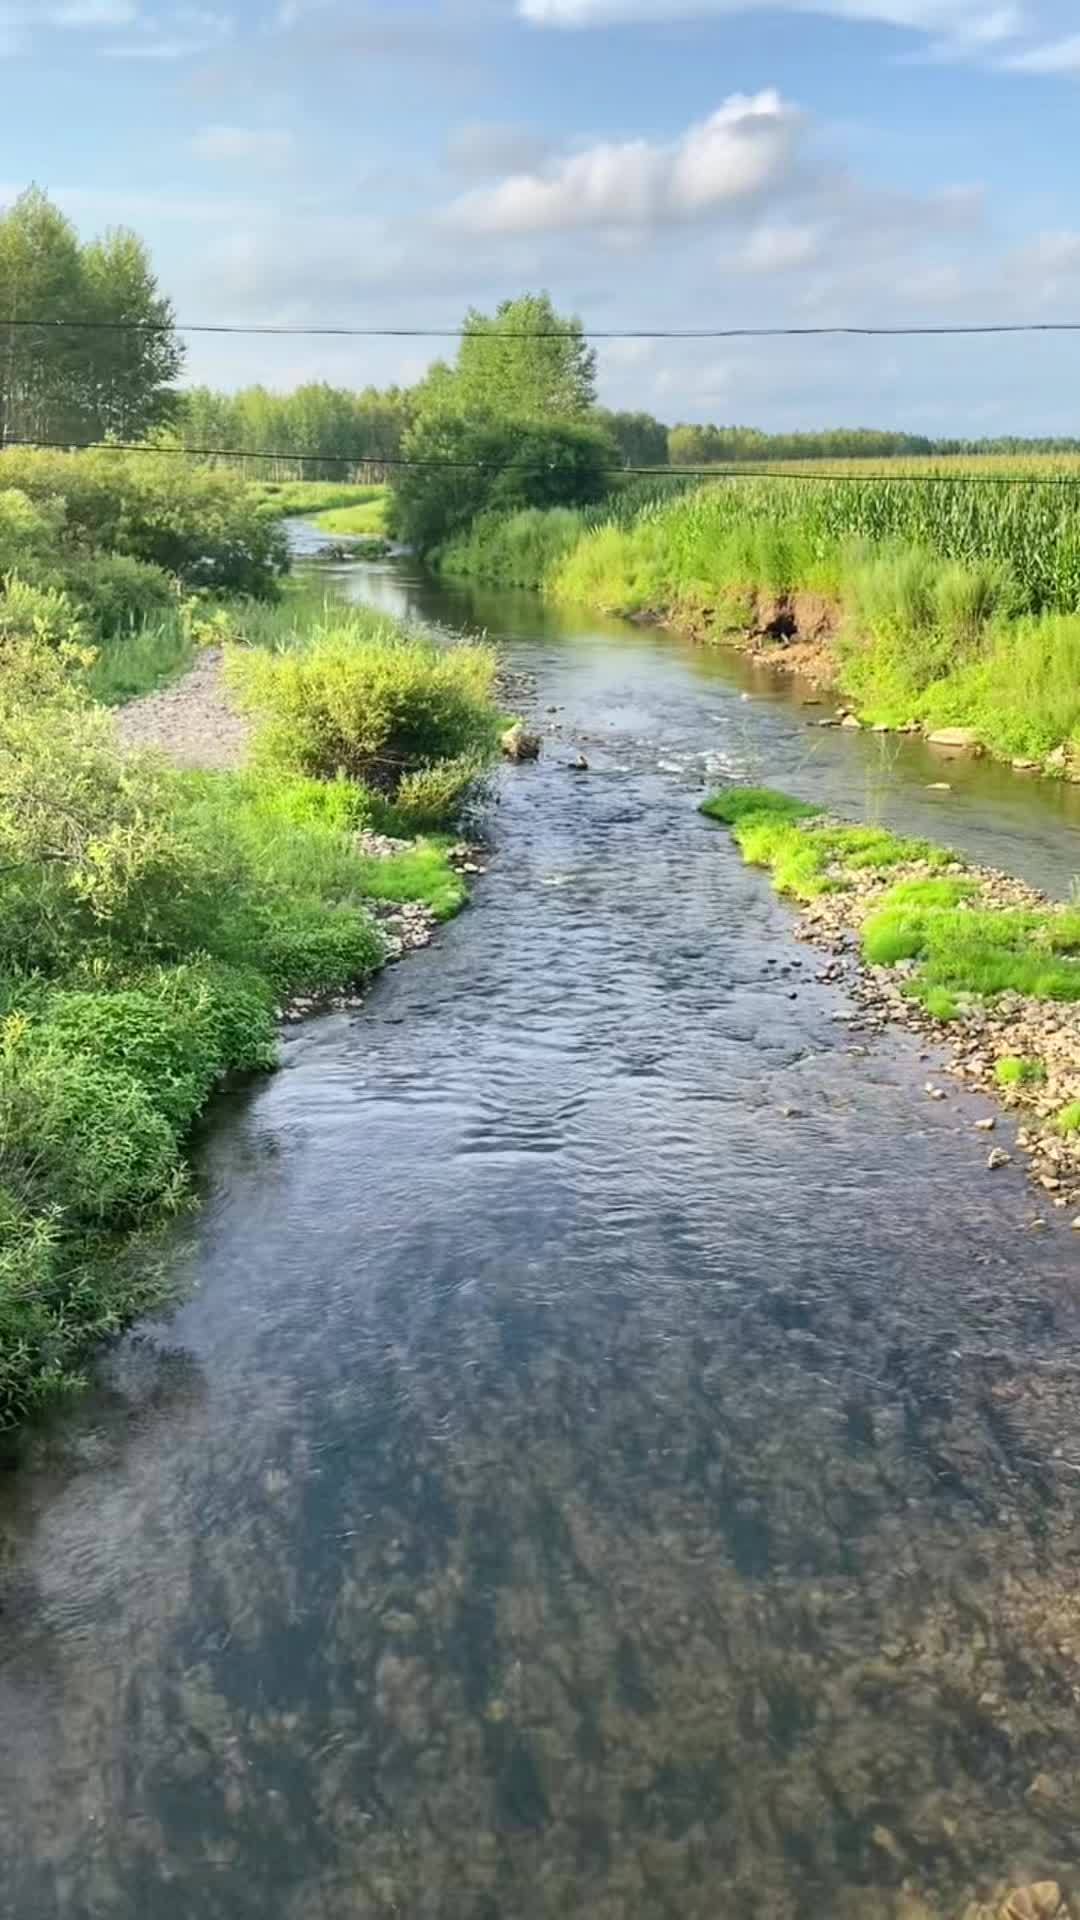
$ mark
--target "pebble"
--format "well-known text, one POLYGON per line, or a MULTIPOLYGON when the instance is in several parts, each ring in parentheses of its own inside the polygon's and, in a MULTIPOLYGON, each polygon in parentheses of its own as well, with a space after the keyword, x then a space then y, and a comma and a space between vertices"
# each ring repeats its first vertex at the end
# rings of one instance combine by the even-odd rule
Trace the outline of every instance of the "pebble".
POLYGON ((985 1132, 990 1132, 994 1130, 996 1126, 996 1118, 993 1116, 989 1116, 976 1120, 974 1124, 976 1129, 985 1132))
POLYGON ((1009 1153, 1000 1148, 994 1148, 988 1157, 987 1166, 989 1170, 996 1170, 1009 1164, 1011 1160, 1009 1153))

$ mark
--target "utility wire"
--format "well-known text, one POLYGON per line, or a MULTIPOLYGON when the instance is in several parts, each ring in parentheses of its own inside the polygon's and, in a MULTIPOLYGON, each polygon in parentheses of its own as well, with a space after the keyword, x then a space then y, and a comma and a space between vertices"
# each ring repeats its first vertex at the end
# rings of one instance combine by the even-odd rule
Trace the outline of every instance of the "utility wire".
POLYGON ((84 318, 39 318, 19 315, 0 320, 0 327, 156 334, 183 334, 340 338, 520 340, 679 341, 841 337, 886 338, 909 337, 962 337, 989 335, 1080 334, 1080 320, 1005 323, 991 322, 951 325, 924 324, 869 326, 847 324, 800 326, 609 330, 561 328, 531 330, 494 327, 476 330, 460 327, 430 328, 233 324, 108 320, 84 318))
MULTIPOLYGON (((337 454, 303 454, 281 450, 252 450, 101 441, 46 440, 11 436, 0 442, 0 454, 5 446, 68 452, 91 450, 153 456, 240 461, 272 461, 302 465, 372 466, 402 470, 464 471, 545 474, 559 471, 557 466, 540 462, 488 462, 464 459, 419 459, 382 455, 368 451, 337 454)), ((679 480, 791 480, 812 482, 1011 485, 1053 486, 1080 489, 1080 466, 1075 474, 1005 473, 945 473, 812 471, 758 467, 748 462, 725 466, 675 467, 611 465, 593 470, 607 475, 679 480)))

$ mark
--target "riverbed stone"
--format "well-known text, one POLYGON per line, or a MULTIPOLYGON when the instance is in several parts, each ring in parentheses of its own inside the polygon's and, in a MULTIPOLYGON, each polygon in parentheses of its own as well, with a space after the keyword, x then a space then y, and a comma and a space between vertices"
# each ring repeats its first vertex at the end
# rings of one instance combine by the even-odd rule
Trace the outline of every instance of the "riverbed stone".
POLYGON ((957 726, 938 729, 928 735, 929 745, 960 751, 980 751, 980 744, 977 732, 974 728, 957 726))
POLYGON ((500 744, 503 755, 510 760, 517 762, 532 761, 539 758, 542 744, 540 736, 527 731, 521 722, 515 722, 502 735, 500 744))
POLYGON ((1008 1897, 1000 1910, 1000 1920, 1060 1920, 1069 1914, 1059 1884, 1053 1881, 1043 1881, 1016 1889, 1008 1897))

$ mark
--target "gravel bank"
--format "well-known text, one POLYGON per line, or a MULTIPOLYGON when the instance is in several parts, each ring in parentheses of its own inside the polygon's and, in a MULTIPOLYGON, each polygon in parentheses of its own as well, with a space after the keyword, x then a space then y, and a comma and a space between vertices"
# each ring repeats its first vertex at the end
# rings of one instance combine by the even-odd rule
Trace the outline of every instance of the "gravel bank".
POLYGON ((194 668, 177 683, 125 705, 116 715, 119 736, 126 746, 159 748, 178 766, 214 770, 237 768, 245 758, 250 735, 249 723, 230 706, 223 683, 221 649, 211 649, 201 655, 194 668))

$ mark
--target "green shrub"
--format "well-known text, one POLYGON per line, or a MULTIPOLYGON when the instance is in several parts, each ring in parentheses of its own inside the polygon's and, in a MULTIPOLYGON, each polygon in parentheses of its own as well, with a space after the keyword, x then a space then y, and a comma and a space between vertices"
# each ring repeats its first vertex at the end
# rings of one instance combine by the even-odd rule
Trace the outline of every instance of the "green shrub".
POLYGON ((1058 1114, 1055 1123, 1058 1131, 1064 1135, 1068 1136, 1080 1134, 1080 1101, 1074 1101, 1065 1106, 1058 1114))
POLYGON ((70 1058, 29 1044, 17 1021, 8 1021, 0 1072, 0 1174, 6 1185, 40 1208, 57 1207, 74 1221, 128 1220, 181 1187, 180 1156, 176 1132, 133 1075, 118 1068, 108 1069, 82 1054, 70 1058))
POLYGON ((257 942, 259 968, 283 992, 330 992, 359 984, 380 966, 386 954, 382 939, 367 913, 355 906, 284 900, 265 913, 257 942))
POLYGON ((15 644, 29 642, 58 652, 85 646, 88 636, 87 627, 74 603, 66 593, 54 587, 34 585, 15 574, 9 574, 0 581, 0 659, 15 644))
POLYGON ((97 639, 107 639, 176 612, 177 590, 171 577, 160 567, 119 552, 67 556, 57 571, 57 581, 97 639))
POLYGON ((495 656, 480 645, 439 646, 423 635, 407 635, 376 621, 365 634, 356 624, 317 634, 309 646, 282 653, 231 651, 228 663, 230 680, 244 706, 261 720, 254 749, 259 763, 285 772, 327 778, 342 775, 393 796, 405 776, 442 759, 491 759, 497 746, 498 714, 491 698, 495 656))
POLYGON ((485 773, 485 759, 476 755, 466 755, 429 764, 404 775, 398 784, 392 804, 392 821, 397 831, 405 837, 437 830, 458 821, 468 800, 476 793, 485 773))
POLYGON ((193 588, 256 596, 272 595, 288 562, 284 537, 275 521, 264 517, 244 480, 229 470, 200 466, 186 458, 101 451, 73 453, 8 449, 0 457, 0 487, 20 490, 32 503, 46 508, 64 502, 63 542, 72 552, 118 554, 151 564, 193 588))

